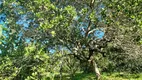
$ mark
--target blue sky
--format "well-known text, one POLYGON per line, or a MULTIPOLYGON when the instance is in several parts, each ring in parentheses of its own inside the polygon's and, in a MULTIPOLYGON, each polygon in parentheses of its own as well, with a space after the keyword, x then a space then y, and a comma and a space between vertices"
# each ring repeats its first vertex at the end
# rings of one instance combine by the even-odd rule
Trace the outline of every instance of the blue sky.
POLYGON ((96 30, 94 33, 94 37, 95 35, 98 39, 102 39, 105 34, 104 32, 100 30, 96 30))
MULTIPOLYGON (((0 25, 2 31, 2 35, 4 35, 7 39, 8 36, 6 32, 6 31, 3 30, 4 26, 6 28, 7 27, 5 23, 6 21, 6 15, 2 13, 1 15, 0 13, 0 23, 1 27, 0 25)), ((2 53, 1 49, 0 51, 0 55, 2 53)), ((4 41, 0 41, 1 42, 6 43, 4 41)), ((1 35, 0 37, 1 39, 1 35)), ((1 3, 0 2, 0 4, 1 4, 1 3)), ((1 44, 0 43, 0 45, 1 45, 1 44)))
MULTIPOLYGON (((96 29, 93 34, 93 36, 94 36, 98 39, 102 39, 105 34, 102 29, 96 29)), ((88 25, 88 23, 80 22, 81 26, 80 27, 81 33, 84 37, 85 35, 85 31, 84 33, 83 29, 86 30, 88 25)), ((95 29, 95 26, 94 27, 95 29)))
MULTIPOLYGON (((22 29, 27 30, 30 25, 31 21, 32 22, 34 21, 30 19, 29 20, 27 16, 29 15, 27 14, 22 14, 22 15, 19 13, 21 9, 22 11, 22 7, 21 6, 17 6, 17 4, 12 3, 12 6, 15 7, 15 16, 16 14, 19 18, 16 23, 16 24, 21 26, 21 28, 24 28, 22 29), (17 8, 20 8, 18 11, 17 8)), ((8 29, 6 30, 3 29, 2 31, 2 35, 5 36, 5 39, 1 41, 2 43, 6 44, 5 40, 9 37, 9 30, 6 24, 6 15, 4 13, 0 13, 0 25, 2 25, 2 27, 8 29)), ((14 41, 17 42, 18 42, 22 36, 23 34, 23 32, 21 31, 19 31, 18 39, 14 41)), ((30 40, 31 39, 27 38, 26 37, 25 42, 30 42, 30 40)), ((0 1, 0 6, 3 2, 0 0, 0 1)), ((3 53, 1 51, 0 49, 0 53, 3 53)))

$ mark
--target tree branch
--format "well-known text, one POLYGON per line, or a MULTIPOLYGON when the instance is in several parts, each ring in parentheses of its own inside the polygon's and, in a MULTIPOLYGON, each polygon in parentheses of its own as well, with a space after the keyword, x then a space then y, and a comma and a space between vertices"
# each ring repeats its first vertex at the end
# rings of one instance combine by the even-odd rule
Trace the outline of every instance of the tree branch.
MULTIPOLYGON (((89 18, 89 22, 85 35, 85 37, 87 37, 91 28, 91 20, 89 18)), ((91 10, 93 10, 93 8, 95 0, 91 0, 90 5, 91 10)))

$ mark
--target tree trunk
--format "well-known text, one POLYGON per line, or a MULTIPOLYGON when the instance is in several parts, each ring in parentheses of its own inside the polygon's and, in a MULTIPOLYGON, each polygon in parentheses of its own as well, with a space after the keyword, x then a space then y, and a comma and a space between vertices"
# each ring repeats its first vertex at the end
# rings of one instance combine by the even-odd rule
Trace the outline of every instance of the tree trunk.
POLYGON ((98 80, 99 80, 101 75, 98 68, 96 63, 93 58, 92 56, 89 61, 88 59, 88 61, 90 66, 90 70, 91 68, 93 72, 95 72, 97 79, 98 80))
POLYGON ((94 60, 94 66, 97 79, 98 80, 100 79, 101 75, 97 66, 96 62, 94 60))
POLYGON ((97 78, 97 80, 99 80, 101 76, 101 75, 98 68, 96 63, 94 59, 92 58, 91 58, 87 61, 81 62, 82 66, 82 68, 85 68, 83 69, 85 73, 95 73, 97 78))

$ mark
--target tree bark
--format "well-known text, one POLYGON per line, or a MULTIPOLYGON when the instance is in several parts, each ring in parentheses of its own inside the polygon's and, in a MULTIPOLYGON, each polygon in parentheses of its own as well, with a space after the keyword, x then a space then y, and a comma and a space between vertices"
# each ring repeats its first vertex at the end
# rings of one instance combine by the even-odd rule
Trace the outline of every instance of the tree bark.
POLYGON ((101 75, 98 67, 97 66, 97 65, 94 59, 93 60, 93 56, 92 55, 89 61, 88 59, 89 67, 89 71, 94 72, 95 72, 97 79, 98 80, 100 79, 101 75))
POLYGON ((101 75, 96 63, 97 62, 94 62, 94 66, 97 79, 98 80, 100 79, 101 75))

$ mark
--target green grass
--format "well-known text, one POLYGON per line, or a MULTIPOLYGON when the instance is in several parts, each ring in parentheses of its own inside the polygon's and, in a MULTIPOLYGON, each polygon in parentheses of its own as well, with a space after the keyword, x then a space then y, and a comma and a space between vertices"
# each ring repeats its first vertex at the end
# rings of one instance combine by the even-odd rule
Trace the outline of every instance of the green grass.
POLYGON ((123 72, 119 73, 114 73, 110 74, 104 73, 102 76, 102 80, 142 80, 142 74, 131 74, 123 72))
MULTIPOLYGON (((103 73, 101 76, 101 80, 142 80, 142 73, 140 74, 131 74, 123 72, 119 73, 113 73, 111 74, 107 73, 103 73)), ((87 74, 83 73, 76 73, 74 77, 72 78, 68 75, 64 75, 62 80, 96 80, 95 77, 96 79, 95 74, 91 73, 87 74)), ((56 80, 59 80, 59 78, 56 78, 56 80)))

